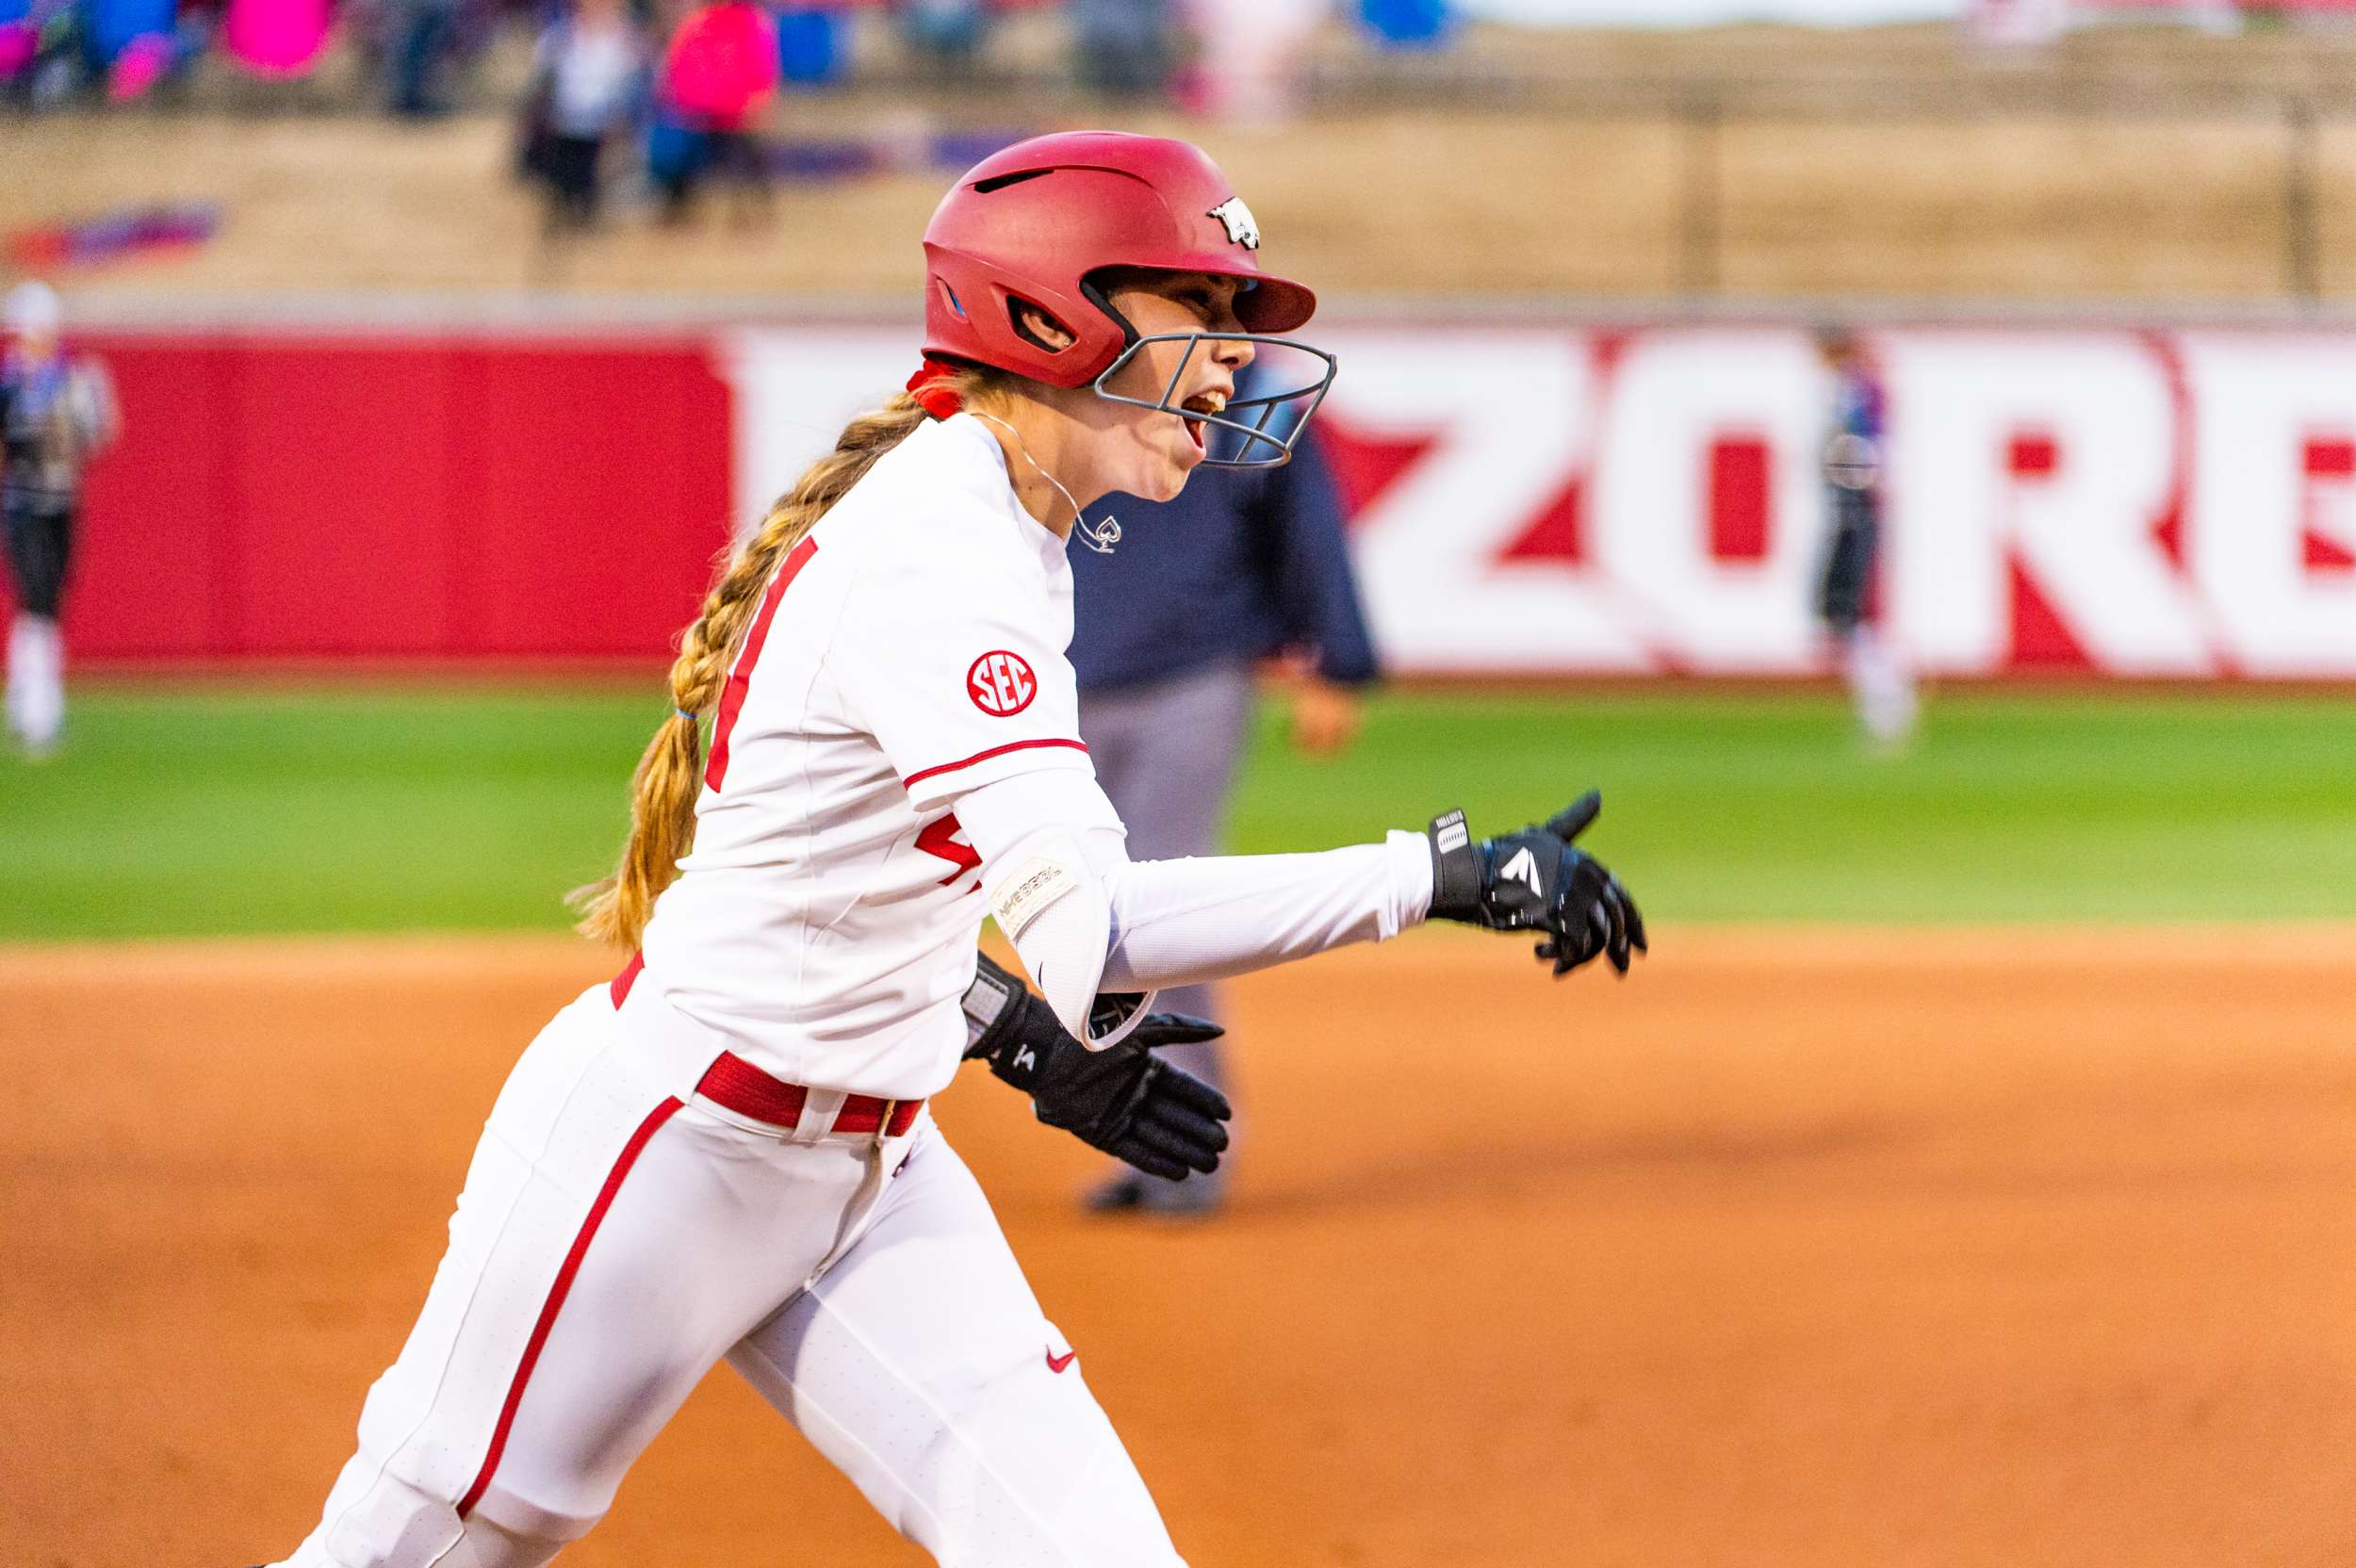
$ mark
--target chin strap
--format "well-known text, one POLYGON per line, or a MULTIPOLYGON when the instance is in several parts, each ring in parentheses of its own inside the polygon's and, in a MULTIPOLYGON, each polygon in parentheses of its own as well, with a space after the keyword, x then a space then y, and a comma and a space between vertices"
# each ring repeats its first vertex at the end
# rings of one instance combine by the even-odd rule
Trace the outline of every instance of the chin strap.
MULTIPOLYGON (((963 411, 962 397, 948 381, 959 368, 926 355, 917 372, 906 383, 906 390, 932 418, 942 421, 963 411)), ((1011 427, 988 415, 977 415, 1011 433, 1025 461, 1062 494, 1073 510, 1075 530, 1085 544, 1097 553, 1110 555, 1122 535, 1118 520, 1109 515, 1090 521, 1060 482, 1035 461, 1011 427)))

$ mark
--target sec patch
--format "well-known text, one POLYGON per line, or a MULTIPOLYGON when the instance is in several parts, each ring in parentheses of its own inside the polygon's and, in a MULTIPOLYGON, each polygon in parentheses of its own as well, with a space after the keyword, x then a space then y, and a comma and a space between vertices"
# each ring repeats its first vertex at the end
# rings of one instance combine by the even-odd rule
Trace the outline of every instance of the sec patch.
POLYGON ((970 667, 967 678, 969 694, 975 706, 988 714, 1003 717, 1019 713, 1032 704, 1039 687, 1032 667, 1020 655, 1006 650, 994 650, 978 657, 970 667))

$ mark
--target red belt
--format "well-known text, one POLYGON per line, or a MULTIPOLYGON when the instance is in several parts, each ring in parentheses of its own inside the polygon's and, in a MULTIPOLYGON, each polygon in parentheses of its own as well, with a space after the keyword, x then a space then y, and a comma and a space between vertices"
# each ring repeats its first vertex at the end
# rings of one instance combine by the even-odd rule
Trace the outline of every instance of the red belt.
MULTIPOLYGON (((810 1091, 806 1086, 781 1081, 725 1051, 712 1064, 697 1084, 697 1094, 742 1116, 790 1131, 797 1126, 810 1091)), ((885 1136, 899 1137, 910 1128, 924 1104, 924 1100, 888 1100, 861 1094, 846 1095, 828 1130, 834 1135, 873 1134, 883 1128, 885 1136)))
MULTIPOLYGON (((810 1090, 806 1086, 782 1081, 724 1051, 701 1077, 695 1091, 715 1103, 743 1116, 790 1132, 796 1129, 810 1090)), ((923 1109, 925 1100, 889 1100, 862 1094, 846 1094, 827 1132, 834 1135, 875 1135, 895 1137, 905 1135, 923 1109)), ((636 954, 610 986, 613 1004, 619 1010, 644 967, 643 956, 636 954)))

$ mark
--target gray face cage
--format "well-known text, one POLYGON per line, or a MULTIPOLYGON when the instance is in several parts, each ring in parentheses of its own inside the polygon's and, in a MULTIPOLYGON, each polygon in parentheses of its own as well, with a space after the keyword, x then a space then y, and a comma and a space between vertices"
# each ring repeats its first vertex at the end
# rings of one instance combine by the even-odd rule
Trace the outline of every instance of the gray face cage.
POLYGON ((1205 425, 1204 466, 1236 468, 1273 467, 1288 462, 1303 429, 1332 385, 1338 367, 1333 354, 1289 338, 1247 333, 1182 332, 1136 336, 1092 384, 1097 395, 1114 402, 1171 414, 1205 425), (1186 410, 1174 400, 1197 345, 1225 340, 1289 350, 1322 364, 1322 376, 1288 389, 1236 400, 1217 416, 1186 410), (1106 384, 1150 345, 1162 342, 1180 342, 1188 345, 1157 400, 1112 392, 1106 384), (1214 442, 1213 432, 1224 433, 1229 439, 1214 442))

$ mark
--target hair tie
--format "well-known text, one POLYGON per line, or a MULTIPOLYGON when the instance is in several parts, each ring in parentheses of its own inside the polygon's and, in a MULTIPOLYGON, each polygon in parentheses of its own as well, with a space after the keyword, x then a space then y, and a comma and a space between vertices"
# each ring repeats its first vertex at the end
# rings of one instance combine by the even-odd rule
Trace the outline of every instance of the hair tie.
POLYGON ((919 370, 906 383, 906 389, 924 411, 935 419, 945 420, 962 410, 962 396, 946 379, 957 374, 959 368, 926 355, 919 370))
POLYGON ((676 716, 694 722, 699 720, 699 713, 681 708, 675 708, 676 716))

